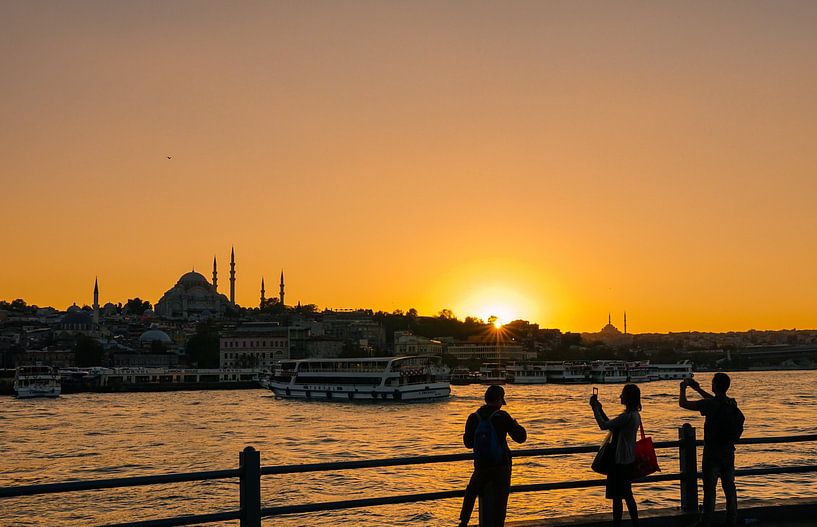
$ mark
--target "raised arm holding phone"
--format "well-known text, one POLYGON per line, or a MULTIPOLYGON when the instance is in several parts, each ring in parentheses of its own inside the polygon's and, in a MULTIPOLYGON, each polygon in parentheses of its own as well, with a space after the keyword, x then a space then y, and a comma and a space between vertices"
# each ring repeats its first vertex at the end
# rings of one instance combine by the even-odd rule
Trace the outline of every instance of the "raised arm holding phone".
POLYGON ((697 381, 691 378, 686 379, 680 383, 679 406, 692 411, 698 411, 705 417, 704 434, 704 447, 702 461, 704 496, 703 512, 698 526, 710 527, 715 506, 715 488, 719 478, 726 498, 727 514, 727 526, 734 526, 737 522, 737 500, 735 482, 735 443, 743 432, 744 417, 735 400, 726 396, 731 383, 729 376, 724 373, 716 373, 712 380, 713 395, 704 390, 697 381), (687 387, 696 391, 703 398, 693 401, 687 400, 687 387))

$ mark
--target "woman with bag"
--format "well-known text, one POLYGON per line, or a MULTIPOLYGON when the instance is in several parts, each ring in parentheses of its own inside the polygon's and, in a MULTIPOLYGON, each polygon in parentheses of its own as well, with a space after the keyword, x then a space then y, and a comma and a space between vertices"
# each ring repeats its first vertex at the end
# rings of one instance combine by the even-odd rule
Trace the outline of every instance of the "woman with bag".
POLYGON ((623 389, 620 398, 621 404, 625 406, 625 411, 613 419, 609 419, 603 411, 602 405, 595 394, 591 396, 590 405, 600 429, 610 431, 611 441, 605 444, 593 464, 593 469, 607 474, 606 499, 612 499, 614 527, 620 527, 623 514, 623 505, 622 501, 626 502, 633 527, 639 526, 637 505, 633 496, 631 484, 633 467, 636 459, 635 454, 636 434, 641 422, 639 411, 641 410, 640 389, 634 384, 626 384, 623 389))

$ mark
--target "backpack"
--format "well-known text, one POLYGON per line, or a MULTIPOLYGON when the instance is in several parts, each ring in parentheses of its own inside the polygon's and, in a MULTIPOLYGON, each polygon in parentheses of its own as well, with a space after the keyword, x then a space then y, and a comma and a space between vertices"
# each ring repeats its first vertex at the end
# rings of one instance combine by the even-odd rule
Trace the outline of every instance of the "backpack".
POLYGON ((486 419, 482 418, 479 413, 475 413, 479 421, 474 434, 474 444, 473 448, 475 461, 482 465, 498 465, 504 462, 506 454, 491 419, 500 411, 496 410, 486 419))
POLYGON ((716 442, 722 443, 733 444, 739 440, 744 430, 745 416, 738 407, 735 399, 729 399, 728 402, 721 403, 717 412, 712 416, 714 425, 713 430, 716 442))

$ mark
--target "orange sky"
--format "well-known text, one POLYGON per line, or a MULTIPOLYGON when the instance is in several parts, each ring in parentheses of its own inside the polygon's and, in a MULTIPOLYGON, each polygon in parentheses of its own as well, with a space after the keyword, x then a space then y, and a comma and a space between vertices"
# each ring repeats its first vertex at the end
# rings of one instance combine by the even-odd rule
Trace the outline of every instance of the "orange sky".
POLYGON ((3 224, 0 297, 63 308, 73 302, 90 303, 94 275, 99 275, 103 303, 141 296, 154 302, 193 266, 208 276, 214 253, 219 257, 221 291, 227 291, 229 246, 235 244, 238 261, 237 302, 255 306, 262 274, 270 297, 282 267, 287 274, 287 303, 310 302, 325 307, 417 308, 422 315, 449 308, 461 316, 499 311, 570 331, 598 330, 611 310, 617 326, 626 308, 631 332, 816 327, 817 269, 817 173, 817 4, 810 2, 507 2, 0 2, 0 220, 3 224))

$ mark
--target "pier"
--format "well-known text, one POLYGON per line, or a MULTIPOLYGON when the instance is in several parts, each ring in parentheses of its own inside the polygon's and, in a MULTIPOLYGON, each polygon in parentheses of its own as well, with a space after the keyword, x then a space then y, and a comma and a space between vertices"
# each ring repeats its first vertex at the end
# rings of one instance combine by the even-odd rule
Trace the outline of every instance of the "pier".
MULTIPOLYGON (((168 527, 238 520, 241 527, 260 527, 262 519, 315 512, 377 507, 387 505, 461 498, 464 494, 465 480, 461 488, 442 491, 325 502, 301 503, 270 507, 262 506, 261 478, 300 473, 332 472, 367 468, 405 466, 438 463, 466 462, 472 460, 472 453, 433 455, 291 465, 261 466, 261 452, 248 445, 239 455, 239 467, 230 469, 108 479, 87 480, 20 486, 0 487, 0 499, 58 493, 234 478, 239 478, 240 506, 238 510, 210 512, 169 518, 141 520, 118 524, 110 524, 104 527, 168 527)), ((697 448, 704 443, 696 437, 696 429, 687 424, 678 429, 678 441, 655 442, 656 449, 678 449, 679 471, 649 476, 634 482, 677 482, 681 501, 680 511, 643 510, 644 525, 686 525, 698 513, 699 497, 697 448)), ((811 521, 817 500, 815 496, 815 502, 766 504, 752 508, 747 502, 742 504, 740 516, 757 520, 759 525, 797 525, 780 521, 811 521)), ((511 493, 544 492, 605 486, 604 478, 512 485, 511 493)), ((569 517, 569 511, 564 511, 566 518, 514 523, 512 507, 508 515, 508 524, 523 527, 570 525, 609 525, 609 515, 596 515, 592 517, 569 517)), ((817 465, 788 465, 741 468, 736 471, 736 478, 759 477, 769 475, 817 472, 817 465)), ((516 450, 513 457, 559 456, 596 453, 596 444, 566 447, 516 450)), ((801 443, 817 441, 817 434, 805 435, 747 438, 739 440, 740 445, 801 443)))

